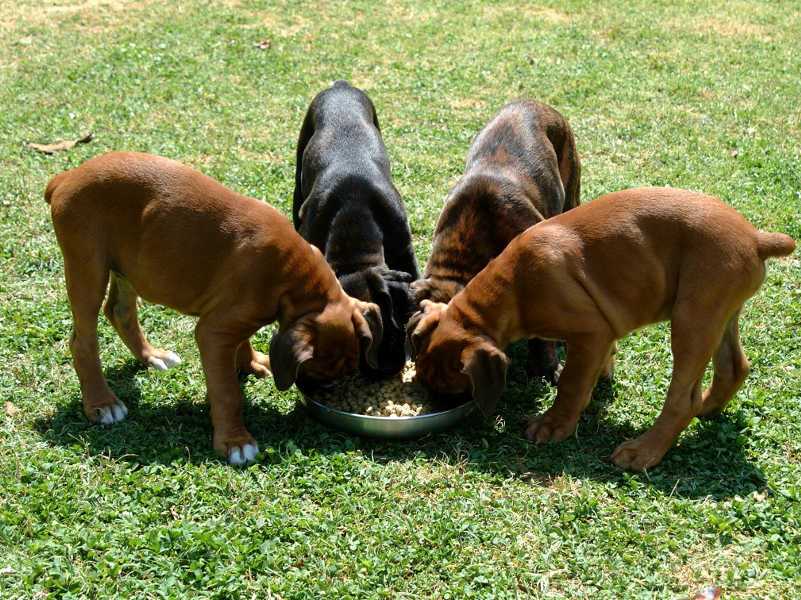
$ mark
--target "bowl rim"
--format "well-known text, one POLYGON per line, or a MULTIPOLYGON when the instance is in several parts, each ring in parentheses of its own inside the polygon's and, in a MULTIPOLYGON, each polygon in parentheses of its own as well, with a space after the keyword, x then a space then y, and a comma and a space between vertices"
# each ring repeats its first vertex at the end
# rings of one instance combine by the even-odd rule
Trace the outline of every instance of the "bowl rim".
POLYGON ((459 410, 463 410, 471 405, 475 405, 475 400, 471 398, 465 402, 455 407, 448 409, 420 415, 406 416, 381 416, 367 415, 339 410, 312 398, 304 396, 306 401, 312 403, 325 410, 350 418, 381 421, 402 422, 416 420, 424 420, 430 418, 438 417, 459 410))

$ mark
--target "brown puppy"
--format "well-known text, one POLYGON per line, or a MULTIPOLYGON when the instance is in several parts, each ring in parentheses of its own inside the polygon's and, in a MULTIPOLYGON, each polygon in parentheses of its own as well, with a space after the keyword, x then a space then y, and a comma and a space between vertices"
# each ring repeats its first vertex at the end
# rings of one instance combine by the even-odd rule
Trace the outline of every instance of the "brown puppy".
POLYGON ((732 208, 711 197, 679 189, 645 188, 617 192, 532 227, 509 244, 505 251, 467 285, 448 305, 424 302, 424 312, 409 323, 410 342, 420 378, 434 389, 456 392, 468 389, 485 413, 492 412, 504 388, 507 359, 501 350, 515 340, 536 336, 567 341, 567 358, 553 406, 529 424, 527 437, 538 442, 563 440, 574 432, 580 415, 588 403, 595 382, 608 363, 615 340, 647 324, 670 319, 674 367, 665 405, 654 426, 636 439, 619 445, 612 457, 618 466, 639 471, 657 464, 692 418, 719 414, 748 375, 748 363, 739 342, 738 317, 743 303, 757 291, 765 276, 765 258, 790 254, 796 243, 784 234, 759 232, 732 208), (715 365, 712 387, 701 393, 702 375, 711 357, 715 365))
POLYGON ((138 297, 199 317, 195 333, 206 378, 214 435, 214 447, 236 465, 252 461, 259 448, 242 421, 242 398, 236 369, 262 377, 273 373, 278 390, 288 389, 300 374, 315 379, 332 379, 357 369, 360 345, 373 365, 382 331, 379 307, 347 297, 319 251, 302 239, 283 215, 265 203, 234 193, 209 177, 169 159, 138 153, 107 153, 53 178, 44 192, 64 259, 67 290, 75 323, 70 347, 81 387, 84 411, 90 420, 108 424, 122 420, 128 412, 107 385, 100 366, 97 339, 97 318, 110 278, 111 284, 104 312, 136 359, 162 370, 181 362, 175 353, 151 347, 139 325, 136 306, 138 297), (280 328, 271 341, 269 359, 251 348, 248 338, 261 327, 278 319, 280 328))
MULTIPOLYGON (((534 101, 520 101, 506 105, 474 140, 467 157, 465 173, 450 193, 437 223, 431 256, 427 264, 424 278, 411 285, 418 303, 424 300, 447 302, 466 285, 490 260, 499 255, 511 240, 534 224, 578 206, 580 193, 580 165, 571 128, 565 119, 551 107, 534 101)), ((559 364, 554 343, 536 339, 529 342, 529 373, 557 381, 559 364)))

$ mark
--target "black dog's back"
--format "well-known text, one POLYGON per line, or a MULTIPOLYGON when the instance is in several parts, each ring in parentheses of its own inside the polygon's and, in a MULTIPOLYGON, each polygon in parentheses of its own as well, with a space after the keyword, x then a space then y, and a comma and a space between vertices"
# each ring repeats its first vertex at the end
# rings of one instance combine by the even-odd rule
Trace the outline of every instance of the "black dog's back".
POLYGON ((364 176, 380 174, 381 178, 390 181, 390 170, 387 152, 380 134, 380 128, 373 103, 365 93, 343 81, 337 81, 329 88, 319 93, 311 103, 303 123, 297 147, 295 187, 293 207, 293 219, 297 229, 301 224, 300 212, 305 200, 312 196, 313 186, 333 188, 337 181, 319 181, 318 177, 323 174, 337 179, 357 174, 364 176))
POLYGON ((338 81, 314 98, 306 114, 298 141, 293 213, 295 227, 305 239, 322 250, 348 294, 360 299, 375 302, 382 308, 385 329, 384 342, 378 356, 382 374, 398 372, 405 362, 403 337, 405 324, 412 308, 407 284, 419 276, 404 206, 391 178, 389 161, 373 103, 365 93, 343 81, 338 81))

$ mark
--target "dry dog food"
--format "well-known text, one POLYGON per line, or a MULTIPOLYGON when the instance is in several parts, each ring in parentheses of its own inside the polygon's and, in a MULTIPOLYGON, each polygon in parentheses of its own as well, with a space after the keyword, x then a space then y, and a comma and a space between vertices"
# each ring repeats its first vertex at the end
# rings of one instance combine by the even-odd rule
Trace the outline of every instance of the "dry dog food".
POLYGON ((351 413, 387 417, 415 416, 432 412, 432 408, 428 391, 421 384, 414 382, 415 372, 414 363, 408 362, 400 374, 390 379, 375 381, 368 380, 358 374, 339 380, 334 386, 317 391, 309 396, 314 400, 338 410, 351 413))

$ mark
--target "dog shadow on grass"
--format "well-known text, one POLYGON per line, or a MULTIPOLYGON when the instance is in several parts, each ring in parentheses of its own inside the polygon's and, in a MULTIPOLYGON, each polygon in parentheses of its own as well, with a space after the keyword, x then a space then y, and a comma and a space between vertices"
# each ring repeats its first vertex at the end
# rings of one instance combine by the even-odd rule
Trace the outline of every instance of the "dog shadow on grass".
MULTIPOLYGON (((600 383, 573 439, 537 447, 524 438, 526 415, 542 411, 548 404, 542 400, 553 391, 544 381, 527 382, 523 374, 512 372, 512 383, 502 403, 500 418, 493 423, 475 414, 450 431, 405 441, 389 441, 361 438, 329 429, 310 418, 300 403, 287 415, 258 402, 245 400, 245 421, 261 447, 263 469, 286 460, 291 452, 330 454, 359 451, 376 463, 416 461, 422 456, 460 468, 545 486, 562 476, 628 485, 647 485, 673 496, 726 498, 765 489, 767 484, 763 473, 745 457, 745 441, 739 432, 746 428, 741 415, 728 412, 717 420, 701 423, 690 433, 684 435, 659 466, 646 474, 625 474, 608 459, 616 445, 642 432, 607 418, 605 409, 614 399, 613 385, 600 383)), ((84 417, 79 399, 50 416, 34 423, 46 443, 74 448, 81 452, 139 464, 213 463, 221 461, 211 447, 211 427, 207 402, 200 398, 170 398, 156 405, 140 402, 140 391, 133 377, 145 367, 131 361, 106 372, 110 387, 131 409, 128 419, 110 428, 91 424, 84 417)))

